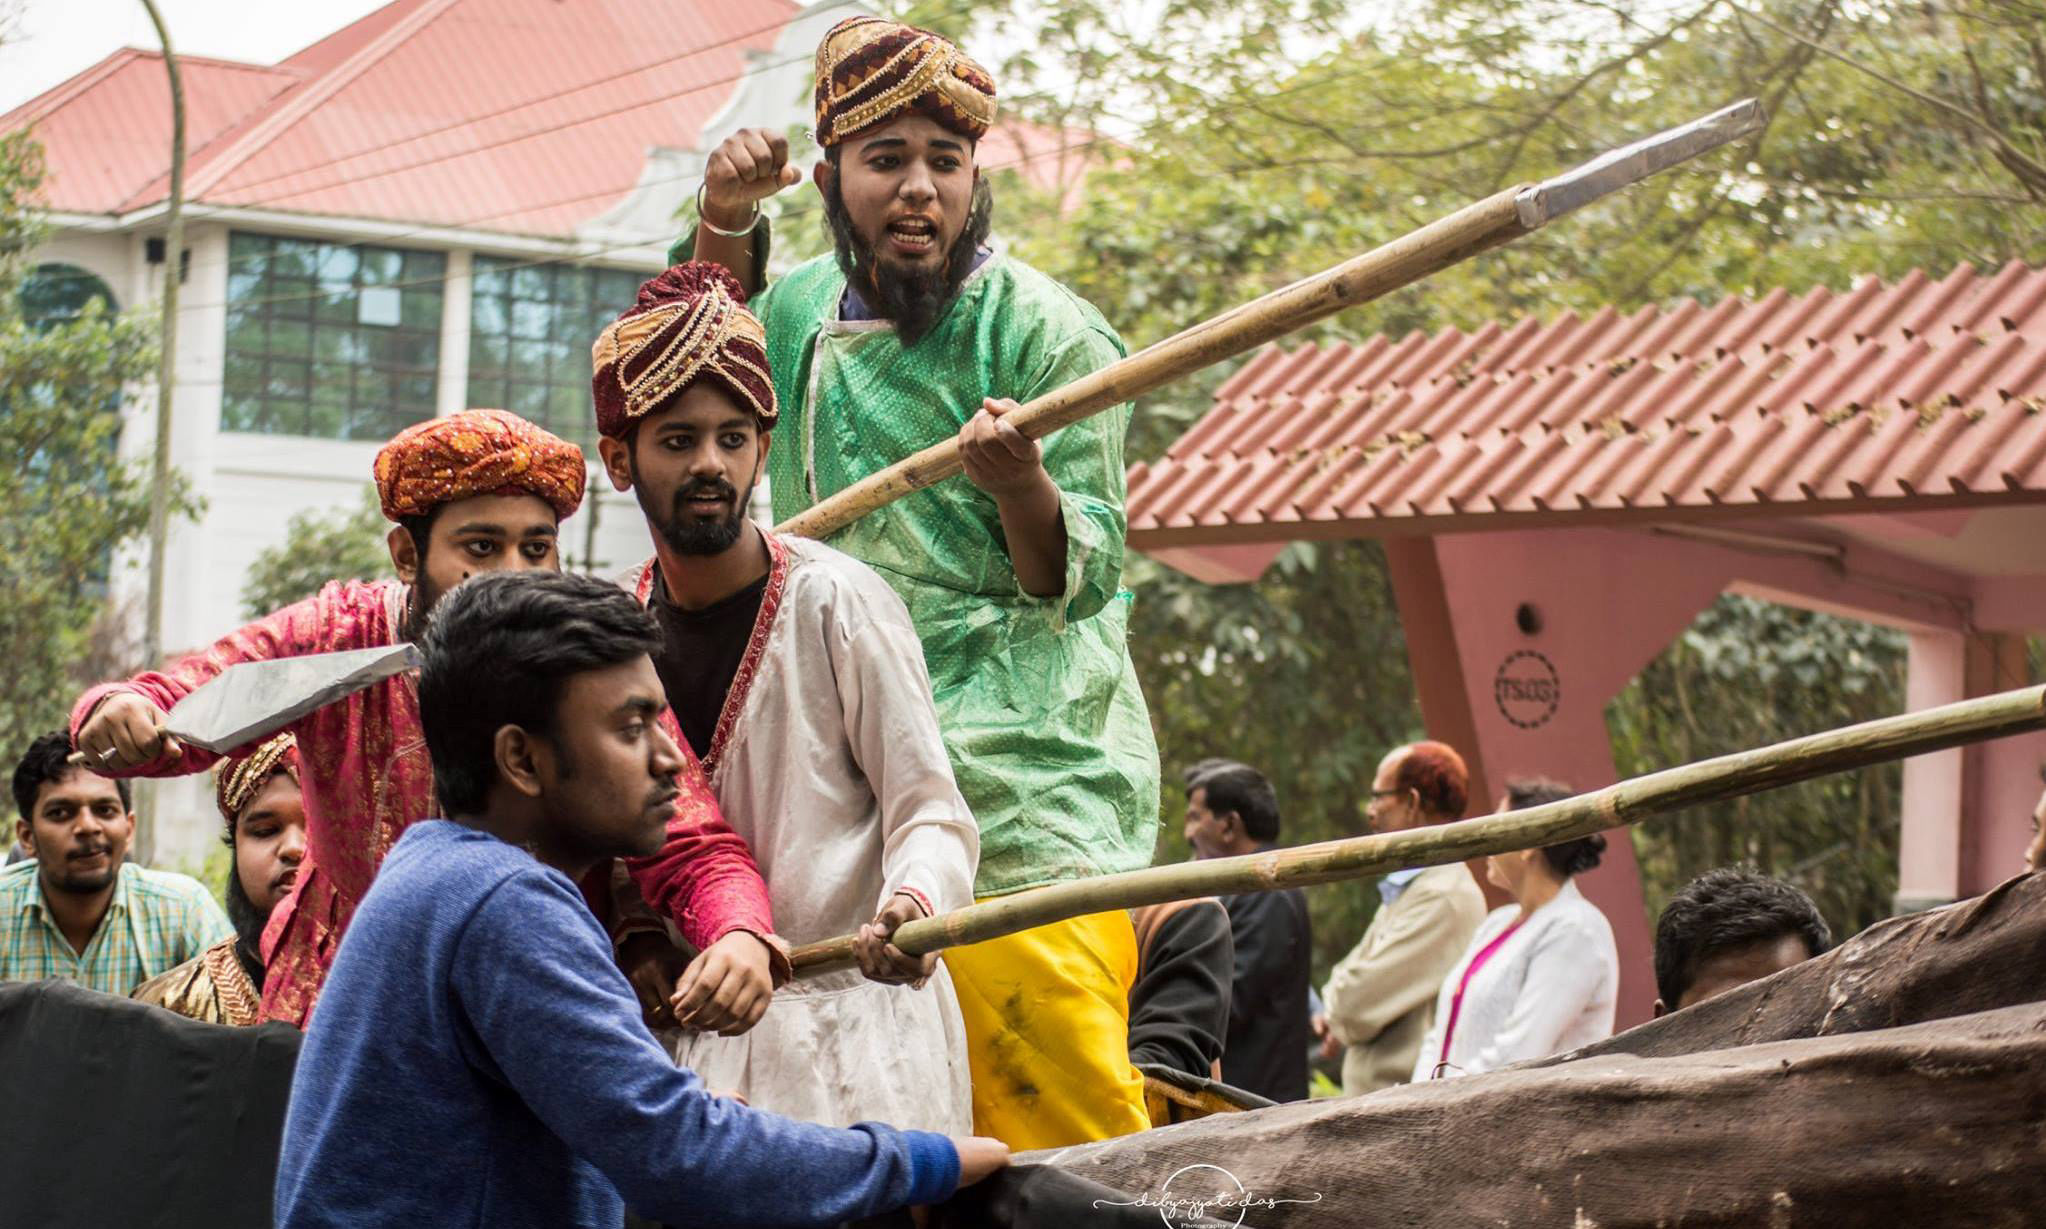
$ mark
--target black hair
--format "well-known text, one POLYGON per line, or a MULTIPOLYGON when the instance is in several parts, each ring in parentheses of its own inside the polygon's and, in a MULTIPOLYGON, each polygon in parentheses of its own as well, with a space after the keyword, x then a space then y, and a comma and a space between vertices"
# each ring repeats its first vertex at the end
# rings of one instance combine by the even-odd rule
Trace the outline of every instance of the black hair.
POLYGON ((840 146, 833 145, 825 153, 833 172, 821 184, 825 220, 840 269, 848 282, 875 296, 870 306, 895 323, 901 344, 911 347, 935 326, 973 271, 978 251, 984 246, 992 230, 993 194, 988 176, 977 174, 971 194, 968 216, 947 254, 944 268, 938 278, 888 279, 861 276, 860 263, 875 266, 873 248, 858 237, 844 204, 840 184, 840 146))
POLYGON ((463 816, 482 814, 497 776, 494 745, 498 729, 511 724, 542 736, 551 733, 562 691, 571 676, 620 664, 657 651, 661 637, 656 619, 622 588, 590 576, 547 572, 499 572, 476 576, 453 589, 436 606, 420 642, 419 706, 424 736, 432 760, 436 795, 446 815, 463 816))
MULTIPOLYGON (((90 771, 68 761, 73 749, 69 736, 62 732, 52 732, 36 737, 13 770, 12 786, 18 814, 23 821, 32 820, 39 794, 46 784, 59 781, 76 771, 90 771)), ((112 778, 125 810, 132 810, 132 785, 127 779, 112 778)))
POLYGON ((1189 792, 1198 785, 1202 778, 1224 768, 1248 767, 1239 762, 1221 757, 1207 757, 1193 763, 1182 770, 1182 777, 1186 788, 1189 792))
POLYGON ((1668 902, 1656 923, 1654 969, 1659 998, 1672 1010, 1694 983, 1699 966, 1717 954, 1787 937, 1800 938, 1814 957, 1831 948, 1831 931, 1811 898, 1795 886, 1744 864, 1709 870, 1681 888, 1668 902))
POLYGON ((1204 790, 1207 809, 1218 816, 1232 812, 1238 815, 1248 836, 1254 840, 1265 842, 1275 841, 1280 836, 1281 820, 1275 789, 1263 774, 1243 764, 1230 761, 1217 761, 1216 766, 1198 776, 1189 775, 1188 790, 1204 790))
MULTIPOLYGON (((1593 869, 1600 864, 1608 842, 1602 834, 1594 834, 1546 846, 1542 849, 1545 859, 1554 873, 1566 879, 1593 869)), ((1569 785, 1546 778, 1534 777, 1507 781, 1505 789, 1508 811, 1517 811, 1564 800, 1576 794, 1569 785)))
POLYGON ((445 503, 437 504, 424 513, 399 518, 398 523, 407 533, 411 540, 422 567, 428 551, 432 528, 444 507, 445 503))

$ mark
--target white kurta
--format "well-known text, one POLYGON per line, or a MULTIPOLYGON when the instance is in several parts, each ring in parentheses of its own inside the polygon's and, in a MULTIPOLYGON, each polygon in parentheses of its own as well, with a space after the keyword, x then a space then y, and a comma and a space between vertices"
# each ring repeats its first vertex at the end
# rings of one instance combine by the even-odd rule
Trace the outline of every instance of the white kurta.
MULTIPOLYGON (((729 693, 705 765, 725 818, 750 846, 770 892, 777 932, 795 945, 855 932, 898 890, 909 889, 938 912, 969 905, 980 840, 972 814, 958 791, 939 729, 919 641, 900 598, 864 564, 814 541, 769 537, 773 566, 752 640, 729 693)), ((952 983, 942 963, 923 989, 877 984, 850 970, 799 980, 781 988, 759 1024, 744 1036, 674 1033, 675 1057, 718 1092, 738 1092, 756 1107, 831 1126, 870 1120, 954 1134, 971 1133, 971 1106, 965 1035, 952 983)))

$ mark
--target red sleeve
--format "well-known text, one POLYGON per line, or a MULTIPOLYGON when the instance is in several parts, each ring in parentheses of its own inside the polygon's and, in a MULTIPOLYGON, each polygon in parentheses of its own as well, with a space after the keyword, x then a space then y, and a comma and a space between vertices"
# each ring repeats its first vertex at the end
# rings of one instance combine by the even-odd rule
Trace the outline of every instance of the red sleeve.
POLYGON ((758 935, 771 949, 775 984, 782 984, 791 973, 783 943, 775 938, 769 893, 747 844, 725 821, 705 774, 671 714, 663 714, 662 724, 681 749, 686 763, 677 780, 681 793, 668 825, 666 843, 659 853, 626 864, 645 902, 661 917, 672 920, 689 943, 701 951, 736 929, 758 935))
MULTIPOLYGON (((166 713, 191 692, 231 666, 244 662, 283 658, 355 646, 329 644, 335 632, 354 626, 360 620, 337 618, 339 605, 360 606, 366 592, 381 600, 378 588, 358 583, 352 585, 330 584, 319 594, 282 609, 226 635, 204 651, 182 659, 163 670, 142 673, 127 681, 101 684, 86 691, 72 710, 69 731, 75 747, 79 730, 104 699, 119 693, 140 695, 166 713)), ((181 759, 164 759, 137 768, 109 771, 103 775, 165 777, 202 772, 222 757, 188 745, 181 759)))

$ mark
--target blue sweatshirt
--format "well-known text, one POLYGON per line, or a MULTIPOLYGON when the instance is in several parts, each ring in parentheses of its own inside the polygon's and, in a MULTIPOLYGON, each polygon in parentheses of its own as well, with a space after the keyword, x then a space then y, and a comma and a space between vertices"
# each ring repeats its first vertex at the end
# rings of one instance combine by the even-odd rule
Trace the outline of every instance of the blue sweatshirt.
POLYGON ((944 1199, 957 1187, 960 1159, 945 1136, 866 1123, 843 1129, 800 1123, 710 1095, 693 1072, 676 1067, 644 1027, 635 995, 615 965, 607 936, 568 877, 488 834, 438 819, 416 824, 397 842, 353 918, 324 988, 297 1066, 278 1168, 276 1210, 279 1229, 321 1226, 618 1226, 627 1202, 641 1215, 676 1225, 826 1225, 944 1199))

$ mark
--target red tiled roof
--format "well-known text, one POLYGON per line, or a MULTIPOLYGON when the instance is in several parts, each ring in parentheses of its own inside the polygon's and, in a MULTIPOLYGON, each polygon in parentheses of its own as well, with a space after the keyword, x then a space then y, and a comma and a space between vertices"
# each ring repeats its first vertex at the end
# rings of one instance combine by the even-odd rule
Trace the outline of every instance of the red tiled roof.
POLYGON ((2046 273, 2015 262, 1989 277, 1964 266, 1937 282, 1916 271, 1891 286, 1869 277, 1846 293, 1774 291, 1760 298, 1560 319, 1293 350, 1265 349, 1216 391, 1214 407, 1156 463, 1130 467, 1128 507, 1132 544, 1275 541, 1346 521, 1357 536, 1504 525, 1505 519, 1661 517, 1706 508, 1815 515, 1855 508, 2046 491, 2046 273))
MULTIPOLYGON (((614 207, 635 189, 651 146, 690 147, 800 8, 793 0, 576 0, 397 0, 272 68, 188 60, 188 198, 209 204, 562 236, 614 207)), ((63 212, 122 213, 162 200, 167 175, 168 115, 161 64, 154 54, 126 50, 1 118, 0 130, 34 123, 50 166, 47 205, 63 212)))

